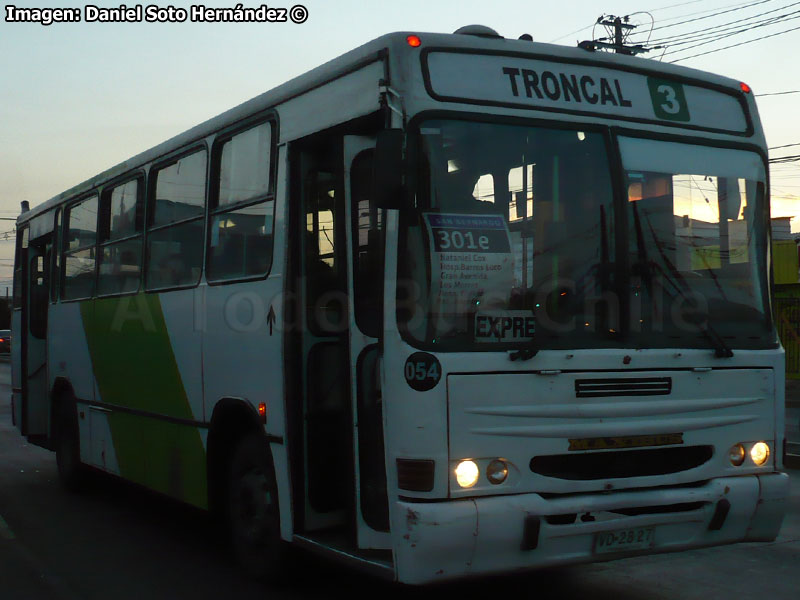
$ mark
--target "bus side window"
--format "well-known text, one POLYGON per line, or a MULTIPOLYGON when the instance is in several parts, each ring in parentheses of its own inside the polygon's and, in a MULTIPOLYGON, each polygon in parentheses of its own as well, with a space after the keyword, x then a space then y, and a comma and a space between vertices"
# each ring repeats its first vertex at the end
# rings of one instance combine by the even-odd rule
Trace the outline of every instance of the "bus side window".
POLYGON ((352 226, 353 234, 353 256, 354 306, 357 325, 367 336, 379 338, 382 327, 383 289, 384 277, 385 211, 377 208, 370 198, 373 154, 371 149, 357 155, 351 167, 352 226))
POLYGON ((339 245, 341 215, 337 190, 337 179, 332 171, 318 170, 311 173, 306 184, 308 196, 306 200, 305 229, 305 248, 306 302, 307 318, 313 330, 329 334, 341 331, 343 326, 341 301, 337 301, 335 293, 343 289, 342 273, 340 267, 344 248, 339 245))
POLYGON ((143 218, 143 191, 142 178, 137 178, 115 187, 103 193, 100 232, 102 247, 99 257, 98 295, 105 295, 134 292, 139 289, 141 265, 143 218))
POLYGON ((269 271, 272 260, 274 202, 271 181, 272 122, 265 122, 235 135, 219 146, 215 145, 211 217, 207 269, 208 281, 221 281, 263 276, 269 271))
POLYGON ((192 286, 199 282, 203 263, 206 174, 207 155, 205 149, 188 154, 155 170, 152 202, 148 219, 146 290, 192 286))
POLYGON ((89 298, 94 294, 97 222, 98 200, 97 195, 93 196, 74 205, 69 208, 66 215, 67 229, 64 242, 64 258, 63 262, 64 278, 62 298, 66 300, 89 298))

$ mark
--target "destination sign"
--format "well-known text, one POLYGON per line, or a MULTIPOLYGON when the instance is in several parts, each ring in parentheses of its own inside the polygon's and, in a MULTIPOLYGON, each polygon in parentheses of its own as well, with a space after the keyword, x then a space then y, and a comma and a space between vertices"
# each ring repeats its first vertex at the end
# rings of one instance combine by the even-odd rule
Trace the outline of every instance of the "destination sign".
POLYGON ((428 90, 434 98, 445 101, 477 103, 534 109, 592 113, 602 115, 687 125, 744 134, 749 126, 742 105, 735 94, 675 80, 656 73, 650 75, 616 70, 611 68, 508 56, 442 51, 433 51, 427 54, 426 62, 428 90))
POLYGON ((533 341, 535 334, 536 319, 530 310, 498 310, 496 311, 485 311, 476 313, 474 319, 474 338, 476 342, 512 342, 533 341))
MULTIPOLYGON (((430 295, 435 313, 443 315, 466 314, 473 311, 476 306, 491 308, 493 304, 506 305, 513 281, 513 263, 509 231, 503 215, 495 214, 423 213, 431 251, 431 282, 430 295)), ((511 334, 488 324, 485 338, 502 339, 511 334)), ((450 326, 445 322, 435 325, 443 330, 450 326)))

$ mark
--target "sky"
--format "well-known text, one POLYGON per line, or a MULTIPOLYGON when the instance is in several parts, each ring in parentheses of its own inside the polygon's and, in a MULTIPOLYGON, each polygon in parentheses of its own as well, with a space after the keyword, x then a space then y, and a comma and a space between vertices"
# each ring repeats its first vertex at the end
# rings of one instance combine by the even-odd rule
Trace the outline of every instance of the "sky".
MULTIPOLYGON (((450 32, 464 25, 477 23, 490 26, 509 39, 528 33, 537 41, 569 45, 606 35, 602 27, 592 27, 601 14, 628 15, 635 25, 632 42, 670 38, 666 47, 645 56, 713 72, 746 82, 754 89, 769 148, 800 143, 800 93, 781 93, 800 89, 800 69, 794 59, 800 39, 800 3, 792 0, 625 0, 571 0, 563 3, 526 0, 404 0, 398 1, 302 0, 309 18, 303 23, 55 23, 48 26, 32 23, 6 22, 8 2, 0 19, 0 219, 16 218, 22 199, 34 206, 112 166, 242 102, 374 38, 391 31, 450 32), (702 30, 724 34, 747 30, 700 46, 702 30), (699 56, 691 56, 764 36, 772 37, 699 56), (767 24, 763 19, 786 16, 767 24)), ((775 166, 772 170, 772 216, 796 216, 793 230, 800 231, 800 161, 775 166)), ((0 221, 0 294, 9 283, 13 260, 13 220, 0 221)), ((83 8, 88 2, 18 2, 14 6, 32 8, 83 8)), ((800 154, 799 145, 770 150, 771 157, 800 154)), ((237 3, 208 0, 204 6, 233 8, 237 3)), ((278 0, 269 7, 292 8, 294 0, 278 0)), ((117 7, 122 3, 93 0, 97 6, 117 7)), ((244 0, 244 7, 258 7, 262 1, 244 0)), ((171 1, 174 7, 188 7, 192 2, 171 1)), ((169 0, 156 5, 167 8, 169 0)))

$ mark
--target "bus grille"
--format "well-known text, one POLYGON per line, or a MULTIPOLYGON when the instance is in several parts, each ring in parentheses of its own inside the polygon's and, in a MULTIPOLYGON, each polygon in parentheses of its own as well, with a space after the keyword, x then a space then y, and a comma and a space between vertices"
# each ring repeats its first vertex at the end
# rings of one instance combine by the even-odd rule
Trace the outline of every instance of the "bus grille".
POLYGON ((576 397, 598 397, 633 396, 670 395, 672 386, 672 377, 659 377, 657 378, 623 378, 591 379, 578 379, 574 382, 576 397))
POLYGON ((613 451, 578 454, 537 456, 531 459, 530 468, 532 472, 549 477, 568 480, 592 480, 663 475, 688 470, 702 465, 712 457, 713 446, 690 446, 688 447, 613 451))

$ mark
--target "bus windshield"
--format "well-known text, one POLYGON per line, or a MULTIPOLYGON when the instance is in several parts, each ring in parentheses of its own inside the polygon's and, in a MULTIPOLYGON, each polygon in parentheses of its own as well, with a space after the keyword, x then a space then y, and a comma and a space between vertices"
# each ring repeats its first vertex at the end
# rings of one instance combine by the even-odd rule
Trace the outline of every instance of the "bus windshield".
POLYGON ((758 154, 745 151, 624 137, 619 139, 627 190, 628 249, 631 268, 631 331, 633 343, 641 347, 690 346, 703 345, 704 337, 718 347, 762 348, 773 343, 768 315, 766 258, 760 249, 766 248, 765 167, 758 154))
POLYGON ((416 209, 402 218, 398 302, 400 324, 407 336, 421 345, 452 351, 529 347, 537 349, 616 347, 763 347, 774 345, 766 310, 765 258, 756 251, 766 234, 763 192, 764 166, 756 153, 632 138, 620 138, 627 195, 615 208, 608 136, 599 130, 439 119, 422 122, 417 131, 416 209))

